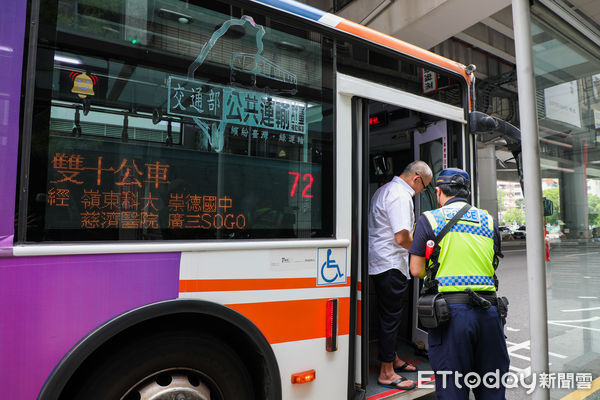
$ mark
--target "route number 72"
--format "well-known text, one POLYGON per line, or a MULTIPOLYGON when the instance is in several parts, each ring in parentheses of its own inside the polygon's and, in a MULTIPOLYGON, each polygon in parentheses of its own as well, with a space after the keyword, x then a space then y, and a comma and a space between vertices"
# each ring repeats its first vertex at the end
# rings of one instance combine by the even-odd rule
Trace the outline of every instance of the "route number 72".
MULTIPOLYGON (((308 182, 302 191, 301 196, 305 198, 313 198, 313 195, 309 193, 309 191, 314 182, 314 178, 311 173, 307 173, 303 175, 302 180, 304 182, 308 182)), ((287 174, 294 176, 294 182, 291 189, 290 193, 290 197, 294 197, 298 188, 299 183, 301 174, 300 172, 291 172, 291 171, 287 174)))

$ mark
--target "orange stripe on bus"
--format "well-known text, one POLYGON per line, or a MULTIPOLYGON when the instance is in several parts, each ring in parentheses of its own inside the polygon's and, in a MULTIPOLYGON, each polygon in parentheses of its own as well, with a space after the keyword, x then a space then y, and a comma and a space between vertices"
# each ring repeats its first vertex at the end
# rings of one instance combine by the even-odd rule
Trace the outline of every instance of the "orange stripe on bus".
MULTIPOLYGON (((312 299, 308 300, 300 300, 260 303, 236 304, 226 305, 245 316, 257 326, 270 344, 280 343, 321 338, 325 338, 326 332, 326 307, 327 299, 312 299)), ((349 335, 349 308, 350 302, 349 298, 339 298, 338 309, 338 335, 349 335)), ((323 351, 325 351, 325 341, 323 341, 323 351)))
POLYGON ((398 39, 366 27, 348 20, 343 20, 336 25, 336 28, 349 33, 401 52, 456 72, 463 76, 469 84, 471 81, 470 76, 466 74, 462 65, 424 49, 410 44, 398 39))
POLYGON ((337 286, 350 286, 350 278, 348 277, 345 284, 340 285, 322 286, 317 286, 317 278, 284 278, 262 279, 218 279, 180 280, 179 289, 179 293, 192 292, 236 291, 259 290, 301 289, 321 287, 324 288, 331 288, 337 286))

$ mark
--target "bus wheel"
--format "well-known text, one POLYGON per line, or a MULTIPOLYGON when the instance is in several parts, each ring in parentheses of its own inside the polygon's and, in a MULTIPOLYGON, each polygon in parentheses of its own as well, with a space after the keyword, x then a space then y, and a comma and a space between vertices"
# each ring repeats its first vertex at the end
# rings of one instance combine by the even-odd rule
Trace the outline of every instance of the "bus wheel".
POLYGON ((251 400, 255 398, 250 376, 243 362, 231 348, 220 340, 208 335, 198 335, 191 332, 182 332, 177 334, 167 333, 156 334, 151 337, 137 339, 115 351, 97 363, 95 362, 84 380, 79 381, 76 399, 97 400, 115 399, 128 400, 222 400, 232 399, 251 400))

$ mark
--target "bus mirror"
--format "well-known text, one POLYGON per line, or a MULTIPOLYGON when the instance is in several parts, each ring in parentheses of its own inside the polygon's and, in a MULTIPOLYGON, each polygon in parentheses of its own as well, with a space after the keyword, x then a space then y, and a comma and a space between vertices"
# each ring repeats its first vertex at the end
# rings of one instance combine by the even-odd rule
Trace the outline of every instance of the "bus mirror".
POLYGON ((544 197, 543 199, 543 203, 544 217, 551 216, 554 212, 554 210, 553 201, 548 199, 544 197))
POLYGON ((494 130, 497 125, 496 121, 493 117, 481 112, 474 111, 470 113, 470 117, 469 119, 471 132, 473 133, 486 132, 490 132, 494 130))
POLYGON ((469 118, 470 132, 474 134, 488 132, 493 134, 506 140, 509 148, 518 146, 520 149, 521 137, 521 133, 519 129, 506 121, 486 114, 482 112, 474 111, 469 113, 469 118))
POLYGON ((490 133, 492 136, 487 138, 490 139, 497 137, 506 140, 508 150, 512 153, 516 163, 520 183, 522 191, 524 194, 522 165, 521 160, 521 133, 519 129, 506 121, 486 114, 482 112, 474 111, 469 113, 469 126, 470 132, 474 134, 483 133, 490 133))

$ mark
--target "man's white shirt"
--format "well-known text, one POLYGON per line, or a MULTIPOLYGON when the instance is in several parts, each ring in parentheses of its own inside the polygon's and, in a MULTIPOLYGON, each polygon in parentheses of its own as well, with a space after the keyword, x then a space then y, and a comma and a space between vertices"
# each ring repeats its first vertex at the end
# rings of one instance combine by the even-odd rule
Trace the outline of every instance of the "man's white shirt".
POLYGON ((393 268, 400 270, 406 277, 410 278, 408 258, 408 250, 397 244, 394 238, 395 233, 405 230, 412 234, 414 223, 414 211, 413 196, 415 192, 404 180, 396 176, 389 182, 378 189, 373 196, 369 216, 369 275, 375 275, 393 268))

